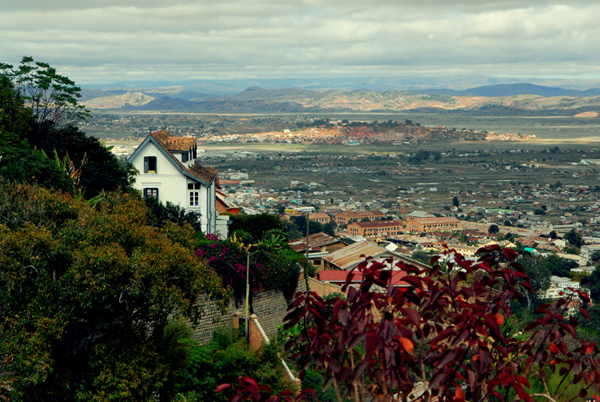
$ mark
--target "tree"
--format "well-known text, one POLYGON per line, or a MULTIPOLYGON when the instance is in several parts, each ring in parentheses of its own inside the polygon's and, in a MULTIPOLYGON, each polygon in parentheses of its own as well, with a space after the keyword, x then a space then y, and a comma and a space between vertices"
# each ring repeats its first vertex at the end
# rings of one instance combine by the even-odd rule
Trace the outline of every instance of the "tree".
POLYGON ((564 235, 563 238, 569 242, 569 244, 573 245, 575 247, 580 248, 583 244, 583 240, 581 234, 573 229, 572 229, 564 235))
POLYGON ((198 296, 202 292, 224 302, 229 300, 219 278, 193 255, 191 228, 169 223, 162 229, 148 225, 148 211, 143 201, 133 194, 108 193, 92 206, 67 194, 56 193, 37 186, 15 185, 0 178, 0 354, 4 371, 13 373, 11 397, 17 400, 150 400, 153 394, 168 399, 166 394, 177 370, 171 357, 167 356, 170 336, 165 331, 170 318, 185 317, 194 320, 199 315, 198 296))
POLYGON ((591 255, 591 259, 594 264, 596 264, 600 259, 600 250, 595 250, 591 255))
POLYGON ((114 155, 95 138, 87 136, 77 128, 71 125, 77 118, 84 117, 85 113, 82 107, 78 105, 79 89, 67 78, 57 74, 56 70, 44 63, 35 62, 30 58, 24 58, 21 66, 17 68, 0 63, 0 149, 5 163, 2 174, 12 180, 38 184, 68 191, 84 192, 89 199, 105 191, 111 191, 120 187, 129 188, 133 181, 134 169, 125 163, 121 163, 114 155), (71 181, 70 185, 63 185, 64 175, 71 181), (27 159, 28 154, 32 154, 32 160, 27 159), (58 169, 62 174, 55 174, 58 169), (42 173, 48 169, 48 174, 42 173))
POLYGON ((265 214, 251 215, 231 215, 230 218, 231 224, 228 229, 232 232, 239 229, 243 230, 249 233, 253 236, 255 242, 261 241, 265 232, 274 229, 285 230, 286 228, 284 222, 279 217, 264 213, 265 214))
POLYGON ((545 258, 540 256, 535 256, 527 253, 520 256, 518 261, 523 267, 533 289, 533 292, 529 293, 525 293, 525 299, 526 297, 528 308, 536 304, 540 294, 550 286, 550 277, 552 273, 547 264, 545 264, 545 258))
POLYGON ((455 195, 452 200, 453 206, 457 208, 460 206, 460 203, 457 197, 455 195))
POLYGON ((499 233, 499 228, 496 224, 492 224, 488 229, 488 233, 493 234, 499 233))
POLYGON ((6 76, 16 85, 16 89, 19 94, 33 111, 33 117, 38 125, 49 122, 58 127, 67 125, 88 117, 89 113, 78 101, 81 89, 70 79, 57 73, 56 69, 43 62, 37 62, 32 57, 26 56, 21 59, 21 64, 17 67, 8 64, 0 63, 0 75, 6 76))
MULTIPOLYGON (((409 400, 412 392, 418 392, 419 400, 428 401, 435 397, 442 401, 524 400, 530 401, 539 396, 551 400, 559 400, 569 392, 575 391, 575 397, 583 398, 600 385, 600 350, 596 344, 578 339, 573 320, 566 315, 569 299, 542 305, 535 311, 539 315, 522 329, 515 325, 510 302, 522 296, 517 289, 533 291, 522 268, 515 260, 515 251, 494 246, 480 250, 479 260, 474 263, 457 254, 451 259, 435 259, 431 269, 422 269, 399 262, 394 265, 406 273, 407 287, 393 287, 390 266, 380 262, 365 261, 358 267, 364 279, 359 287, 343 286, 347 297, 324 300, 313 292, 299 293, 290 308, 285 328, 302 323, 299 338, 288 342, 287 348, 298 348, 294 356, 302 367, 322 369, 336 391, 339 402, 346 398, 355 401, 366 400, 369 393, 380 400, 409 400)), ((576 295, 585 301, 590 299, 583 292, 576 295)), ((581 309, 582 316, 587 317, 587 311, 581 309)))

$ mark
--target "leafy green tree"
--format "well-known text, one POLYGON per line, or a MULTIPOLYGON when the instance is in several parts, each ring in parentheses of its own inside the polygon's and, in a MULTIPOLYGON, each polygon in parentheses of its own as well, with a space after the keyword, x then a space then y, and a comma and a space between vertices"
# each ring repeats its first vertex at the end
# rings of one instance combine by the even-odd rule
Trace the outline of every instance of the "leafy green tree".
POLYGON ((488 229, 488 233, 493 234, 499 233, 499 228, 496 224, 492 224, 488 229))
POLYGON ((15 134, 25 132, 28 128, 31 115, 31 111, 25 107, 24 99, 17 93, 11 80, 6 76, 0 74, 0 140, 0 144, 14 146, 23 146, 21 139, 15 134))
POLYGON ((0 153, 2 157, 0 160, 0 174, 5 180, 9 180, 16 183, 29 184, 37 184, 47 188, 70 192, 74 190, 73 182, 69 177, 64 170, 60 169, 56 162, 48 158, 46 154, 39 150, 34 150, 27 148, 18 147, 12 148, 6 148, 0 145, 0 153))
POLYGON ((531 285, 534 291, 531 295, 533 301, 540 292, 546 290, 550 285, 550 277, 552 273, 548 266, 545 262, 545 258, 540 256, 536 256, 529 254, 525 254, 520 256, 519 260, 525 271, 530 280, 531 285))
POLYGON ((598 251, 594 251, 591 255, 591 259, 594 263, 595 265, 600 259, 600 250, 596 250, 598 251))
POLYGON ((457 208, 460 206, 460 203, 457 197, 455 195, 452 200, 453 206, 457 208))
MULTIPOLYGON (((294 216, 290 218, 294 226, 294 229, 300 233, 302 237, 306 236, 307 230, 306 224, 307 224, 305 216, 294 216)), ((308 221, 309 229, 309 235, 319 233, 324 231, 324 225, 318 222, 314 221, 308 221)))
POLYGON ((266 214, 250 215, 231 215, 230 218, 231 224, 228 229, 232 232, 239 229, 243 230, 251 234, 255 242, 261 241, 265 232, 274 229, 285 231, 286 228, 284 223, 279 217, 264 213, 266 214))
POLYGON ((33 172, 19 172, 11 166, 4 166, 3 174, 10 179, 43 185, 57 181, 50 186, 67 191, 84 190, 87 197, 92 198, 104 191, 111 191, 120 187, 129 188, 133 181, 134 172, 132 167, 121 162, 95 138, 87 136, 77 128, 71 125, 75 120, 85 116, 86 112, 77 102, 80 90, 68 78, 58 75, 56 70, 44 63, 39 63, 26 56, 18 68, 0 63, 0 151, 6 164, 16 166, 22 163, 24 168, 33 172), (47 175, 42 174, 51 161, 72 181, 70 186, 62 185, 62 179, 55 174, 56 168, 50 168, 47 175), (38 154, 41 150, 50 161, 42 161, 38 154), (31 161, 25 159, 27 152, 34 154, 31 161), (48 180, 40 176, 49 176, 48 180))
POLYGON ((46 63, 35 61, 32 57, 26 56, 21 59, 21 64, 17 67, 8 64, 0 63, 0 75, 6 76, 16 85, 16 89, 19 94, 32 109, 34 118, 37 124, 41 124, 45 122, 51 122, 58 127, 70 124, 88 117, 89 113, 78 101, 81 89, 70 79, 57 73, 56 69, 46 63))
POLYGON ((578 267, 579 265, 576 261, 564 258, 554 255, 550 255, 543 260, 543 262, 548 268, 552 275, 564 277, 571 277, 570 269, 578 267))
POLYGON ((581 234, 574 229, 572 229, 562 237, 566 240, 573 246, 579 248, 583 245, 583 240, 581 234))
POLYGON ((145 198, 146 205, 149 207, 149 223, 158 227, 164 227, 169 221, 181 225, 183 225, 187 223, 192 226, 197 233, 202 233, 201 224, 200 219, 202 215, 198 212, 189 212, 177 205, 175 205, 167 201, 165 205, 154 198, 145 198))
POLYGON ((193 255, 191 229, 169 223, 163 230, 149 225, 147 208, 142 200, 132 194, 108 194, 93 206, 81 200, 36 186, 11 184, 0 178, 0 355, 3 359, 3 371, 13 373, 14 400, 52 400, 91 401, 110 400, 131 401, 150 400, 153 395, 165 395, 178 369, 169 353, 173 351, 165 329, 170 318, 184 316, 193 320, 199 316, 198 295, 203 292, 218 300, 228 299, 219 279, 193 255))
POLYGON ((592 272, 590 276, 581 280, 581 285, 588 287, 590 289, 591 295, 592 300, 600 300, 600 270, 597 266, 592 272))

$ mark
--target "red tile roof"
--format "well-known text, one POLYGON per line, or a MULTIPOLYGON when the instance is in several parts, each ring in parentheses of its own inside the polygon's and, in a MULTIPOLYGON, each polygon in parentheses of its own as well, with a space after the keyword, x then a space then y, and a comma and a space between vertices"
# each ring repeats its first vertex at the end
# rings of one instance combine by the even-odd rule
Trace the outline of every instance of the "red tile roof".
POLYGON ((170 144, 178 144, 178 138, 183 139, 182 143, 186 141, 189 143, 189 140, 196 141, 191 138, 178 137, 174 137, 165 130, 163 130, 150 134, 172 159, 183 170, 202 181, 209 183, 218 176, 218 172, 211 167, 205 167, 197 163, 195 163, 189 168, 179 161, 180 160, 171 153, 170 144))
MULTIPOLYGON (((322 271, 318 273, 318 277, 320 281, 325 281, 336 284, 341 284, 345 283, 346 279, 350 273, 350 271, 333 270, 329 271, 322 271)), ((407 274, 403 271, 399 270, 392 270, 392 280, 391 282, 393 286, 409 286, 409 284, 402 280, 407 274)), ((352 272, 351 283, 356 284, 362 282, 363 278, 363 273, 356 270, 352 272)))

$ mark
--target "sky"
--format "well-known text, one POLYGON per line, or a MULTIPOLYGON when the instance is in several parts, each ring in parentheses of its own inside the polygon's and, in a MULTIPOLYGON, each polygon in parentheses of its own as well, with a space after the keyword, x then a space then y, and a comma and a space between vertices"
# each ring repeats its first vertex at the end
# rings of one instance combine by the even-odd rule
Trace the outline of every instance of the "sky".
POLYGON ((500 77, 516 77, 600 79, 600 0, 271 0, 1 0, 0 8, 0 62, 18 65, 23 55, 48 63, 79 84, 160 80, 179 81, 199 79, 297 78, 482 75, 500 77))

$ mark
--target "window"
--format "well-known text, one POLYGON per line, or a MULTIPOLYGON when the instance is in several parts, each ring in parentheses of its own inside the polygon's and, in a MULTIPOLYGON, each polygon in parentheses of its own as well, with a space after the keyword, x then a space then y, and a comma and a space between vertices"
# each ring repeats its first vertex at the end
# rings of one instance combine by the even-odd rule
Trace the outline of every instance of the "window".
POLYGON ((184 152, 183 154, 182 152, 182 162, 187 162, 189 157, 188 152, 184 152))
POLYGON ((188 186, 189 198, 189 206, 199 206, 199 195, 200 183, 188 183, 187 186, 188 186))
POLYGON ((147 173, 156 173, 157 169, 157 160, 156 156, 148 156, 144 157, 144 172, 147 173))
POLYGON ((158 188, 144 188, 143 191, 143 197, 146 198, 151 198, 158 199, 158 188))

